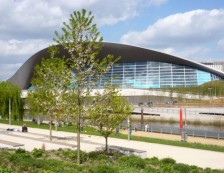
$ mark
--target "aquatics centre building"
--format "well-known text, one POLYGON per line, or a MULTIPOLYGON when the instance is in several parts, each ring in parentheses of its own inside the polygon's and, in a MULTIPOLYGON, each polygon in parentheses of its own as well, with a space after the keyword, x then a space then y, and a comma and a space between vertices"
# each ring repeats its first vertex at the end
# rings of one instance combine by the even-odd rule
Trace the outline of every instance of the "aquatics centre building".
MULTIPOLYGON (((143 89, 184 87, 197 86, 205 83, 210 81, 219 80, 224 80, 224 72, 213 69, 202 64, 185 59, 166 54, 159 52, 147 49, 127 45, 112 43, 102 43, 102 49, 99 55, 99 58, 104 57, 109 54, 116 56, 114 57, 120 56, 122 57, 111 69, 109 73, 107 73, 106 77, 101 80, 98 87, 102 88, 106 80, 110 82, 112 86, 113 85, 118 85, 122 88, 127 89, 143 89), (119 77, 113 78, 114 75, 118 75, 119 77)), ((38 52, 29 58, 20 68, 8 81, 9 81, 17 85, 22 89, 28 89, 31 85, 31 80, 33 75, 34 67, 39 64, 44 57, 49 57, 48 52, 48 47, 38 52)), ((62 55, 67 55, 67 54, 59 45, 60 53, 62 55)))

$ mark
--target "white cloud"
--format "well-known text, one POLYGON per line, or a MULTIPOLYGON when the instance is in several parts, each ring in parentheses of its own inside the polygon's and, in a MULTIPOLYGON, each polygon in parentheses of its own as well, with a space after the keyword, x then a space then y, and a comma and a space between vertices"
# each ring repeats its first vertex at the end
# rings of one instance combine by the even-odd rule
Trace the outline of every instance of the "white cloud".
POLYGON ((11 0, 3 0, 8 8, 0 12, 0 16, 5 16, 0 19, 0 32, 4 34, 1 37, 1 39, 5 39, 22 38, 20 39, 29 38, 39 38, 40 36, 49 38, 52 36, 49 36, 55 27, 61 23, 61 19, 64 19, 65 17, 64 13, 60 6, 56 6, 51 4, 46 1, 42 0, 36 2, 28 0, 13 1, 11 0))
POLYGON ((10 40, 8 41, 0 41, 0 53, 1 51, 0 60, 0 70, 1 68, 0 76, 0 80, 6 80, 16 72, 22 64, 34 54, 39 51, 49 46, 49 45, 53 43, 46 40, 23 40, 25 41, 19 40, 10 40))
POLYGON ((1 0, 0 11, 0 52, 0 63, 1 65, 0 80, 3 73, 5 77, 13 71, 15 72, 21 64, 25 62, 30 56, 53 43, 50 41, 54 36, 54 30, 60 30, 63 22, 68 20, 70 14, 75 10, 80 10, 84 8, 93 12, 95 22, 99 25, 113 25, 119 22, 131 19, 140 13, 142 9, 146 8, 148 6, 156 6, 164 3, 168 0, 121 0, 79 0, 40 0, 36 1, 28 0, 1 0))
POLYGON ((50 40, 54 35, 54 30, 60 30, 63 21, 67 21, 70 13, 75 10, 79 10, 83 8, 93 11, 93 15, 96 16, 96 22, 101 25, 114 24, 120 21, 126 20, 137 15, 137 10, 140 0, 132 1, 125 0, 121 1, 117 0, 111 1, 112 0, 107 0, 103 3, 99 0, 78 0, 74 1, 68 0, 58 0, 60 1, 50 0, 47 1, 43 0, 34 1, 26 0, 1 0, 0 13, 1 16, 0 21, 0 53, 1 51, 0 62, 4 67, 4 76, 11 73, 12 66, 15 72, 18 68, 18 64, 24 63, 30 56, 51 44, 50 40))
POLYGON ((174 55, 187 59, 189 59, 200 62, 207 60, 205 61, 214 61, 214 57, 212 57, 210 53, 211 53, 211 50, 208 48, 206 47, 195 46, 185 49, 179 49, 172 55, 174 55))
POLYGON ((16 55, 19 57, 23 56, 25 60, 27 58, 29 58, 26 56, 29 56, 44 48, 48 47, 48 46, 53 43, 47 40, 38 39, 24 40, 19 40, 11 39, 13 40, 3 41, 0 40, 0 49, 1 55, 0 60, 2 60, 2 57, 12 57, 16 55))
POLYGON ((96 20, 96 22, 100 25, 113 25, 121 21, 124 21, 137 15, 138 14, 137 9, 139 4, 138 4, 140 0, 131 1, 129 0, 121 0, 123 1, 117 0, 112 0, 114 1, 108 0, 104 0, 103 4, 102 1, 99 1, 90 8, 94 13, 96 20))
POLYGON ((206 55, 210 54, 209 53, 209 49, 207 48, 201 47, 197 46, 199 47, 193 47, 189 49, 185 49, 181 48, 176 49, 175 47, 158 48, 156 48, 154 50, 168 54, 187 59, 189 59, 189 57, 192 57, 190 58, 191 60, 200 61, 204 61, 204 59, 209 60, 207 61, 212 61, 212 58, 206 55))
POLYGON ((3 81, 8 79, 16 72, 14 71, 19 69, 19 67, 23 64, 21 63, 14 63, 12 64, 0 64, 1 73, 0 74, 0 81, 3 81))
POLYGON ((222 36, 224 36, 223 27, 224 29, 224 10, 215 10, 217 9, 209 11, 205 10, 197 10, 184 13, 180 13, 169 16, 159 20, 155 24, 151 25, 145 30, 140 32, 134 31, 135 32, 130 32, 122 36, 120 40, 121 43, 136 45, 151 48, 163 48, 172 47, 189 46, 208 43, 215 41, 222 36))
POLYGON ((6 41, 0 40, 0 53, 1 51, 0 60, 0 67, 1 71, 0 76, 0 80, 4 80, 7 79, 14 74, 23 63, 34 54, 39 51, 47 47, 52 44, 52 42, 47 40, 41 39, 21 40, 17 40, 14 39, 6 41))
POLYGON ((85 8, 92 11, 95 17, 95 21, 99 26, 106 25, 113 25, 121 21, 124 21, 134 17, 134 16, 138 15, 138 11, 146 6, 153 5, 159 5, 164 3, 168 0, 136 0, 132 1, 128 0, 104 0, 102 3, 102 0, 56 0, 58 1, 52 0, 40 0, 36 1, 28 0, 1 0, 0 13, 0 27, 1 39, 11 39, 16 37, 23 38, 38 38, 43 37, 48 38, 52 38, 54 30, 61 28, 62 23, 68 19, 69 15, 75 10, 79 10, 85 8))
POLYGON ((47 40, 38 39, 24 40, 19 40, 11 39, 13 40, 4 41, 0 41, 0 49, 1 55, 30 55, 31 53, 35 53, 35 52, 40 50, 52 44, 53 43, 47 40))

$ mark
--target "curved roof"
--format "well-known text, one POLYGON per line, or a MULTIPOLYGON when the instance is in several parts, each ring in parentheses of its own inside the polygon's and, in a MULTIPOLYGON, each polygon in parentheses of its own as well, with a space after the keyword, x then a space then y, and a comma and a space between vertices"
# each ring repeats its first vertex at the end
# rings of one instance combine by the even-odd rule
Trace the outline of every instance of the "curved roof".
MULTIPOLYGON (((121 62, 136 62, 151 61, 164 62, 187 66, 214 74, 222 78, 224 78, 224 73, 208 67, 199 63, 198 63, 188 60, 170 55, 155 51, 138 47, 127 45, 112 43, 103 43, 102 46, 102 50, 99 55, 99 58, 105 57, 106 55, 111 54, 115 56, 115 57, 119 56, 123 57, 118 61, 121 62)), ((30 85, 33 74, 34 68, 37 64, 41 64, 40 63, 43 58, 47 58, 49 57, 48 48, 46 48, 38 52, 29 58, 19 69, 8 81, 9 81, 17 85, 22 89, 27 89, 30 85)), ((61 56, 62 55, 67 55, 68 58, 68 54, 60 45, 59 47, 61 56)))

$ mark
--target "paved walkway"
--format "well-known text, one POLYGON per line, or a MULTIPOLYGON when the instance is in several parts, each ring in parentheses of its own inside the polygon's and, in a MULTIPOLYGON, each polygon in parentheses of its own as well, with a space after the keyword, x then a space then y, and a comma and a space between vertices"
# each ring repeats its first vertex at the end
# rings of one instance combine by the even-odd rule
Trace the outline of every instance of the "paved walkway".
MULTIPOLYGON (((109 138, 108 142, 110 146, 111 145, 130 148, 143 150, 147 150, 147 157, 153 157, 164 158, 169 157, 174 159, 180 163, 185 163, 191 165, 196 165, 203 168, 209 167, 215 169, 224 169, 224 153, 194 149, 179 147, 157 144, 125 140, 123 139, 109 138)), ((23 144, 25 149, 30 151, 36 148, 41 148, 44 143, 46 150, 62 148, 72 148, 76 143, 76 134, 72 133, 57 131, 53 131, 54 138, 52 143, 48 138, 49 130, 30 128, 28 129, 28 133, 6 131, 7 128, 16 128, 21 129, 21 127, 16 126, 12 126, 4 124, 0 124, 0 140, 6 140, 12 142, 23 144)), ((105 139, 103 137, 90 135, 85 135, 81 134, 81 150, 87 151, 87 152, 95 150, 96 148, 103 147, 105 143, 105 139)), ((6 146, 0 143, 0 147, 6 146)))

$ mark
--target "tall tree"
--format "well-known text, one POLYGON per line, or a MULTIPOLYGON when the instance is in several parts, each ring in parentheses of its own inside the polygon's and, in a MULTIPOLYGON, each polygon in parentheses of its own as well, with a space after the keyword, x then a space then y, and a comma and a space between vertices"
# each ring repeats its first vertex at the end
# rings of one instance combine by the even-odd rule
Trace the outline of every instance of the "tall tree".
POLYGON ((119 124, 123 122, 125 120, 131 115, 132 109, 132 108, 127 99, 121 96, 116 88, 112 87, 105 87, 105 88, 102 93, 98 92, 94 98, 93 102, 98 102, 98 104, 94 106, 89 109, 89 115, 88 117, 94 126, 97 126, 98 128, 99 133, 105 138, 105 150, 108 151, 108 139, 109 135, 113 132, 115 128, 119 128, 119 124))
POLYGON ((97 85, 101 77, 105 75, 105 74, 113 64, 115 61, 114 57, 110 54, 101 60, 98 59, 98 55, 102 48, 102 41, 103 39, 97 29, 96 24, 93 24, 93 16, 91 12, 87 13, 84 9, 81 11, 77 11, 73 12, 70 16, 69 23, 64 22, 63 25, 62 32, 60 33, 56 31, 56 38, 53 39, 69 53, 68 64, 72 71, 74 72, 72 78, 69 92, 66 94, 65 98, 69 101, 64 105, 70 108, 66 109, 67 114, 74 116, 76 120, 77 124, 77 163, 80 164, 80 120, 83 115, 87 112, 87 105, 85 104, 87 99, 90 95, 91 89, 97 85), (72 98, 74 102, 70 102, 72 98))
POLYGON ((34 76, 32 80, 32 84, 36 88, 28 94, 28 98, 29 104, 32 108, 36 109, 38 106, 38 111, 46 114, 49 115, 50 135, 50 140, 52 140, 52 122, 53 116, 57 116, 59 107, 63 104, 63 100, 62 98, 65 93, 66 92, 70 82, 71 76, 70 77, 71 71, 67 66, 66 61, 62 58, 57 58, 58 50, 58 48, 54 46, 49 47, 50 58, 48 59, 43 59, 40 65, 37 65, 35 68, 34 76))

